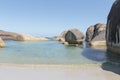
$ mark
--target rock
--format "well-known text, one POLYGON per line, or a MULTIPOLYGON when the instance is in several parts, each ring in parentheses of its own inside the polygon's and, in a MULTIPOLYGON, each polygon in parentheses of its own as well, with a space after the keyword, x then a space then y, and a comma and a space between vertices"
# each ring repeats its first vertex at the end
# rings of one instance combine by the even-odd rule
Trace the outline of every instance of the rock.
POLYGON ((81 32, 77 29, 69 29, 71 30, 63 31, 59 37, 56 39, 58 40, 65 44, 82 44, 84 40, 84 36, 82 32, 81 32))
POLYGON ((77 29, 70 29, 72 30, 68 30, 65 36, 65 41, 69 43, 70 44, 81 44, 83 42, 84 38, 84 36, 82 32, 81 32, 77 29))
POLYGON ((93 42, 90 42, 90 45, 95 47, 96 46, 105 46, 106 42, 107 41, 97 41, 93 42))
POLYGON ((1 38, 0 39, 0 48, 4 48, 5 46, 5 44, 1 38))
POLYGON ((113 5, 108 16, 107 23, 106 35, 107 47, 108 50, 115 53, 119 53, 120 55, 120 0, 116 0, 113 5))
POLYGON ((12 32, 8 32, 6 31, 0 30, 0 37, 4 40, 10 40, 23 41, 41 41, 48 40, 45 38, 41 37, 37 37, 27 34, 20 34, 12 32))
POLYGON ((57 37, 56 40, 59 41, 63 41, 64 38, 65 40, 65 35, 67 32, 68 31, 64 31, 60 34, 61 35, 57 37))
POLYGON ((106 41, 105 37, 106 31, 106 25, 104 24, 98 23, 98 24, 91 26, 87 29, 86 36, 86 41, 92 46, 106 46, 106 41), (101 43, 103 44, 100 44, 101 43))
POLYGON ((105 38, 106 31, 104 30, 100 32, 96 35, 94 37, 91 41, 95 42, 96 41, 106 41, 105 38))
POLYGON ((43 41, 48 40, 46 38, 38 37, 33 36, 28 34, 19 34, 16 38, 17 41, 43 41))
POLYGON ((13 32, 9 32, 1 30, 0 31, 0 37, 4 40, 16 40, 16 38, 18 34, 13 32))
POLYGON ((90 26, 87 30, 86 35, 86 39, 84 39, 88 42, 90 42, 92 39, 94 32, 94 26, 90 26))

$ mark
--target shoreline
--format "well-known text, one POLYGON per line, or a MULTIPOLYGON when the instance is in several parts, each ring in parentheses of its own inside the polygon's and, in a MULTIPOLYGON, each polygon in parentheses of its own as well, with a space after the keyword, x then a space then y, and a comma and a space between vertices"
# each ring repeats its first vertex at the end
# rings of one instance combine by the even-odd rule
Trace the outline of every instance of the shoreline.
POLYGON ((0 64, 0 76, 1 80, 120 80, 120 75, 109 71, 103 70, 101 67, 101 65, 90 65, 92 64, 86 65, 23 65, 9 64, 10 65, 6 64, 0 64))
POLYGON ((29 68, 33 69, 46 68, 78 68, 87 67, 88 66, 92 68, 93 67, 94 68, 95 67, 99 67, 102 65, 97 63, 98 64, 18 64, 4 63, 0 63, 0 67, 8 67, 21 68, 29 68))

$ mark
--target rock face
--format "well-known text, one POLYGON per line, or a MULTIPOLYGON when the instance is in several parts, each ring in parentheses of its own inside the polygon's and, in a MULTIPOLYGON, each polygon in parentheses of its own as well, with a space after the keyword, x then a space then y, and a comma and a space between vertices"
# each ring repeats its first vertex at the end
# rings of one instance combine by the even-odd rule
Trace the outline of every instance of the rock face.
POLYGON ((19 41, 44 41, 48 39, 41 37, 37 37, 27 34, 19 34, 18 36, 17 34, 16 40, 19 41))
POLYGON ((9 32, 1 30, 0 31, 0 37, 4 40, 16 40, 16 38, 18 34, 13 32, 9 32))
POLYGON ((64 40, 65 42, 65 36, 67 32, 68 31, 64 31, 60 34, 61 35, 56 38, 57 41, 61 41, 64 40))
POLYGON ((5 46, 5 44, 1 38, 0 39, 0 48, 4 48, 5 46))
POLYGON ((87 29, 86 36, 86 40, 90 45, 95 46, 105 46, 106 44, 105 34, 106 32, 106 25, 104 24, 98 23, 98 24, 91 26, 87 29))
POLYGON ((116 0, 113 5, 108 16, 107 23, 106 35, 107 47, 109 51, 117 53, 120 53, 120 0, 116 0))
POLYGON ((4 40, 10 40, 23 41, 41 41, 48 40, 45 38, 41 37, 37 37, 27 34, 20 34, 12 32, 8 32, 6 31, 0 30, 0 37, 4 40))
POLYGON ((84 36, 82 32, 81 32, 77 29, 71 29, 66 31, 65 31, 61 33, 61 35, 56 39, 58 40, 65 44, 82 44, 84 40, 84 36))

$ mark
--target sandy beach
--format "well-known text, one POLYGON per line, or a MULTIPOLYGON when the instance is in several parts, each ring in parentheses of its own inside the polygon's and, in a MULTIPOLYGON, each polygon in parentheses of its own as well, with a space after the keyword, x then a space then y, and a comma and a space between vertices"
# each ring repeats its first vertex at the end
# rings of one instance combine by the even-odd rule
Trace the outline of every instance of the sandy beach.
POLYGON ((98 65, 99 66, 89 65, 74 66, 66 65, 47 65, 31 66, 22 66, 8 65, 10 66, 1 65, 0 68, 0 80, 120 80, 120 75, 109 71, 104 70, 98 65))

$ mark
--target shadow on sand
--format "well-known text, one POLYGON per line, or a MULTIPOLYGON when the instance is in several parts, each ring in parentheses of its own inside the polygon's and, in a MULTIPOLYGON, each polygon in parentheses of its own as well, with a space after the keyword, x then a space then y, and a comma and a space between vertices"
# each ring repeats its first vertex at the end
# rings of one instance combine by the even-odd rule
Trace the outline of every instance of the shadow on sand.
POLYGON ((103 63, 101 66, 102 69, 105 70, 113 72, 120 75, 120 54, 113 53, 109 52, 106 52, 107 60, 107 62, 103 63))
POLYGON ((85 46, 87 47, 83 50, 82 55, 87 58, 94 61, 101 62, 102 62, 101 67, 103 70, 109 71, 117 74, 120 75, 120 54, 117 54, 109 52, 105 49, 103 48, 102 50, 99 46, 99 48, 92 48, 88 46, 85 46))

